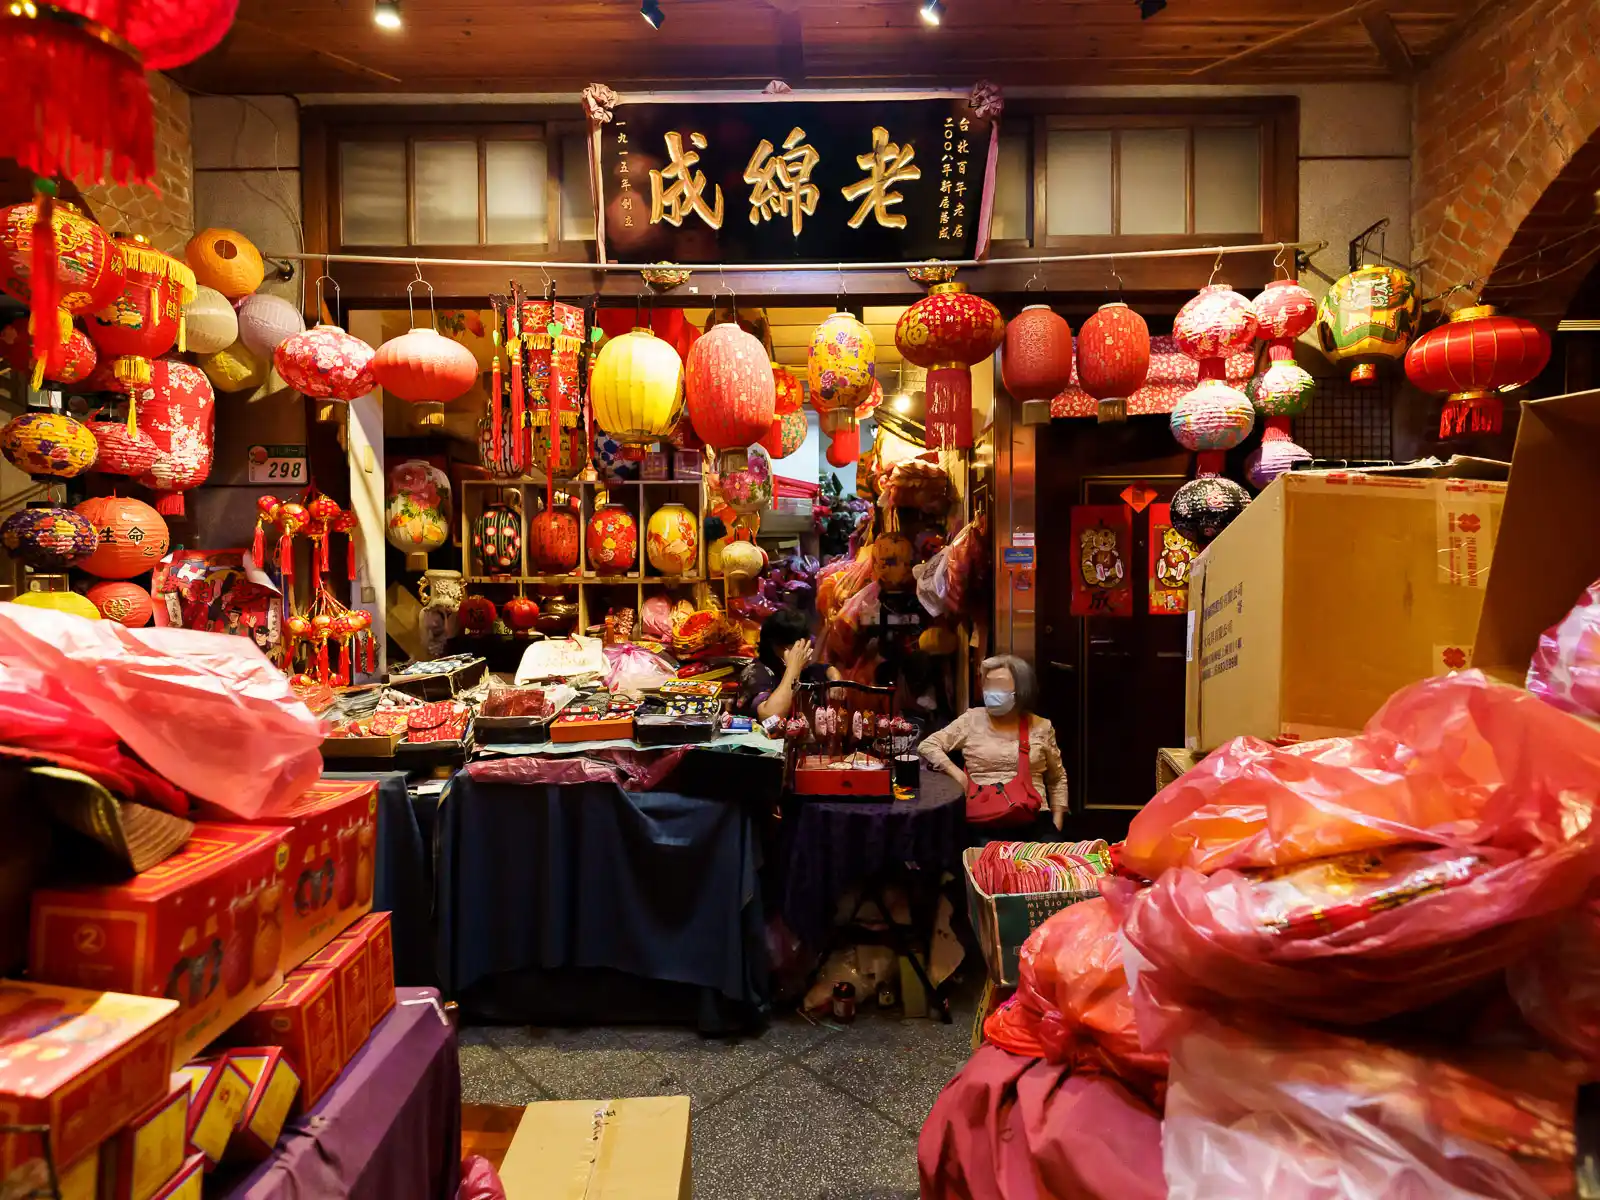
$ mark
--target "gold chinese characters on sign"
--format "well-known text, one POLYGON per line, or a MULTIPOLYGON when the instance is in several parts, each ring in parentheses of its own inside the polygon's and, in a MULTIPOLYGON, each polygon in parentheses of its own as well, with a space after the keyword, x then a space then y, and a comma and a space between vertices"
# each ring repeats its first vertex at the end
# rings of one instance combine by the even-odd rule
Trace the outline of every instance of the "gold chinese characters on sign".
POLYGON ((674 131, 664 135, 670 161, 663 169, 650 171, 652 194, 652 223, 666 222, 680 228, 686 215, 697 215, 713 230, 721 230, 723 218, 723 196, 720 186, 713 186, 714 204, 707 205, 704 194, 707 183, 705 173, 694 169, 700 160, 699 151, 706 150, 708 143, 706 137, 697 131, 690 134, 690 150, 685 150, 681 133, 674 131))
POLYGON ((900 229, 906 226, 906 217, 902 214, 888 212, 889 206, 901 203, 904 197, 892 188, 900 184, 921 179, 921 169, 914 165, 915 149, 909 142, 902 146, 891 141, 888 130, 876 125, 872 132, 872 150, 857 157, 858 166, 869 172, 868 177, 843 189, 842 194, 846 200, 862 202, 847 224, 853 229, 859 228, 870 213, 882 227, 900 229))
POLYGON ((787 216, 791 220, 794 237, 800 237, 804 217, 814 215, 820 198, 820 189, 809 180, 820 159, 818 152, 807 142, 804 130, 796 125, 784 141, 784 155, 776 156, 771 142, 763 137, 752 155, 743 176, 745 182, 752 185, 749 222, 756 226, 760 221, 787 216))
POLYGON ((944 121, 941 166, 939 221, 939 240, 959 240, 963 238, 967 219, 967 161, 970 149, 968 135, 970 131, 970 119, 947 116, 944 121))

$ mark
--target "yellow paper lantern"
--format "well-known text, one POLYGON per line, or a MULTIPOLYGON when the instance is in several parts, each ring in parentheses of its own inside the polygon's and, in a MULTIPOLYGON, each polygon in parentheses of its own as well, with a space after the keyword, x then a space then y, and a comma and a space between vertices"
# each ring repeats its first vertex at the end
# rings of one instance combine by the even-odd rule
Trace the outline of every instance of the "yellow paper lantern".
POLYGON ((32 581, 35 588, 16 597, 14 603, 25 606, 57 611, 94 620, 102 620, 102 615, 94 604, 86 596, 65 587, 65 576, 57 577, 37 577, 32 581))
POLYGON ((226 393, 252 392, 264 384, 268 376, 268 363, 254 355, 241 341, 236 341, 229 347, 201 357, 198 364, 216 389, 226 393))
POLYGON ((675 349, 667 342, 654 336, 648 329, 639 328, 607 342, 596 359, 590 386, 596 424, 623 444, 648 444, 665 439, 679 419, 683 401, 683 362, 675 349))
POLYGON ((692 573, 698 561, 698 525, 694 516, 683 504, 668 501, 653 512, 647 526, 647 558, 652 567, 662 575, 677 576, 692 573))
POLYGON ((210 228, 197 233, 186 246, 185 257, 199 285, 212 288, 232 301, 256 292, 264 280, 264 264, 260 252, 249 239, 237 231, 221 228, 210 228))

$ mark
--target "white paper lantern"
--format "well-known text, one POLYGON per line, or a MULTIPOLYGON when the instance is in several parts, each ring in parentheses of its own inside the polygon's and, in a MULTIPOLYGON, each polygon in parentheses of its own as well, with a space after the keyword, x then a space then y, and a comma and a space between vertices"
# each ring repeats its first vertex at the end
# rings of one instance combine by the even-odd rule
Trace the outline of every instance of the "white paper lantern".
POLYGON ((186 349, 200 355, 210 354, 228 347, 239 338, 239 325, 236 313, 230 301, 219 292, 209 287, 199 286, 196 291, 196 297, 184 310, 186 349))
POLYGON ((290 337, 305 330, 304 321, 297 307, 286 299, 268 294, 257 294, 246 297, 239 306, 238 315, 239 340, 258 358, 270 361, 276 348, 290 337))

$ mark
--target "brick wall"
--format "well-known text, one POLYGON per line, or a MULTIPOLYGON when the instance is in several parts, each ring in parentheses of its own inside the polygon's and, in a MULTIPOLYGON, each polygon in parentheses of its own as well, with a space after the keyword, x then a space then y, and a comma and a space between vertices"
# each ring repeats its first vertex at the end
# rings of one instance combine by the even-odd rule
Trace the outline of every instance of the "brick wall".
MULTIPOLYGON (((1429 65, 1417 82, 1413 155, 1413 239, 1425 295, 1470 278, 1491 279, 1497 266, 1522 256, 1506 254, 1519 229, 1552 184, 1600 125, 1600 4, 1592 0, 1508 0, 1485 10, 1476 27, 1429 65)), ((1583 272, 1570 272, 1575 287, 1583 272)))
POLYGON ((101 224, 111 231, 144 234, 156 248, 180 257, 194 229, 193 164, 190 99, 186 92, 161 74, 149 75, 155 116, 156 188, 105 184, 83 188, 83 195, 101 224))

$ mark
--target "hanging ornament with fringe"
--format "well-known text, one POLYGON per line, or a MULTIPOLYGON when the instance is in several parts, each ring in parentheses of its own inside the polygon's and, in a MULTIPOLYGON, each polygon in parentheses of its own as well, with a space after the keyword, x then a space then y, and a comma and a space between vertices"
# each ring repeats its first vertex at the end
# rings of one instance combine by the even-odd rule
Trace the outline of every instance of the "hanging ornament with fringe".
MULTIPOLYGON (((176 347, 180 352, 186 349, 183 333, 183 308, 197 296, 193 273, 185 264, 135 239, 118 239, 117 246, 123 260, 126 282, 119 296, 86 318, 87 332, 104 359, 110 360, 111 374, 124 391, 132 384, 148 384, 152 377, 152 362, 176 347)), ((136 427, 136 405, 130 400, 128 417, 130 431, 136 427)))

